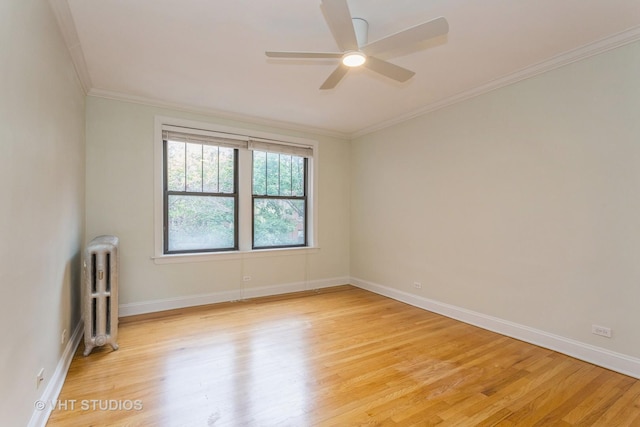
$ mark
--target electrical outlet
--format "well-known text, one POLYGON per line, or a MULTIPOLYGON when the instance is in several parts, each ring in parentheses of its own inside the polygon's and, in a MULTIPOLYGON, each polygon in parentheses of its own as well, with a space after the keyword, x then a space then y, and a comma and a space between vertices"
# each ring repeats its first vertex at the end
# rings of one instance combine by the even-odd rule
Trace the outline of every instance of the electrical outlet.
POLYGON ((251 276, 246 275, 248 276, 243 276, 243 281, 245 281, 246 282, 251 280, 252 279, 251 276))
POLYGON ((61 344, 65 344, 67 337, 67 329, 64 329, 61 336, 61 344))
POLYGON ((612 336, 612 332, 611 328, 606 327, 597 325, 592 325, 592 332, 593 334, 609 338, 613 337, 612 336))
POLYGON ((44 380, 44 368, 41 368, 36 377, 36 389, 38 389, 44 380))
POLYGON ((421 282, 417 282, 417 281, 413 283, 414 288, 421 289, 422 287, 422 286, 421 282))

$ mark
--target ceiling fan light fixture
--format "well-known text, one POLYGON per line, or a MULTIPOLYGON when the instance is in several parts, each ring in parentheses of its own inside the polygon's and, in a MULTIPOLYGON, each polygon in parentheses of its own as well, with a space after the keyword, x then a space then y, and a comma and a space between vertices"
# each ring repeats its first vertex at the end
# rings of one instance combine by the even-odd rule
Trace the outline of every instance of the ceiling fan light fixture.
POLYGON ((352 67, 357 67, 363 65, 366 61, 366 56, 362 52, 356 51, 351 52, 347 52, 342 58, 342 62, 345 66, 352 67))
POLYGON ((266 56, 270 58, 327 59, 341 60, 339 64, 320 87, 320 91, 333 89, 350 70, 363 65, 371 71, 401 83, 407 82, 416 73, 382 59, 379 55, 387 55, 395 50, 404 50, 408 46, 416 45, 428 40, 447 34, 449 29, 446 19, 441 17, 410 27, 377 40, 372 43, 368 43, 368 22, 364 19, 352 16, 348 4, 348 0, 321 0, 321 10, 338 48, 339 52, 319 52, 299 51, 295 52, 279 51, 265 51, 266 56))

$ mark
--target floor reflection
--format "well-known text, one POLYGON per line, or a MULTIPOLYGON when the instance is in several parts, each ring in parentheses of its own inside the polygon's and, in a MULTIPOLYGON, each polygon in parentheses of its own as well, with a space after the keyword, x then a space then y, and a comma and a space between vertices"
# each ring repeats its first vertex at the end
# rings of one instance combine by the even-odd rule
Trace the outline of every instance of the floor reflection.
POLYGON ((284 318, 265 322, 259 328, 246 331, 236 331, 232 334, 215 333, 204 343, 201 336, 196 343, 186 338, 183 346, 166 358, 164 389, 165 402, 162 410, 166 415, 167 425, 175 426, 200 425, 206 426, 235 425, 265 425, 284 424, 293 419, 300 425, 300 418, 310 410, 309 392, 306 388, 311 374, 308 364, 307 338, 309 323, 301 319, 284 318))

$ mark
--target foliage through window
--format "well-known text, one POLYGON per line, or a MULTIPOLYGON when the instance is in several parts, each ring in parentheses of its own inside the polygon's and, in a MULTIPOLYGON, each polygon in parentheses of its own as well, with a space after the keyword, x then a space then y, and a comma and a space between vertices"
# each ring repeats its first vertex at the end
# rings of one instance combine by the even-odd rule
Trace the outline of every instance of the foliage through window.
POLYGON ((253 161, 252 197, 253 205, 253 248, 270 248, 307 246, 307 159, 301 156, 253 150, 253 161))

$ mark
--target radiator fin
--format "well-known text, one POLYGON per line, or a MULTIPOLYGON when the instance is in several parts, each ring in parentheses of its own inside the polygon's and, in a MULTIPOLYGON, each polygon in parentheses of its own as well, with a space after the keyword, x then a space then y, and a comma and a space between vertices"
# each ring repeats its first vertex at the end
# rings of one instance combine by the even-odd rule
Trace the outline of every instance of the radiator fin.
POLYGON ((117 340, 118 310, 118 259, 119 241, 117 237, 105 235, 97 237, 89 243, 85 251, 84 293, 83 297, 84 305, 84 319, 85 325, 84 340, 85 346, 84 355, 87 356, 96 347, 110 344, 114 351, 118 349, 117 340))

